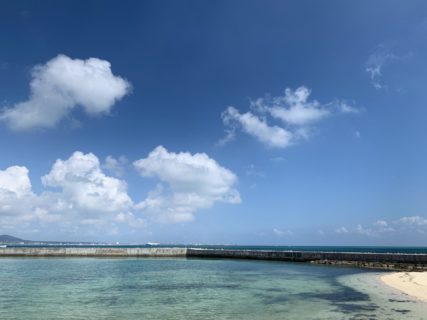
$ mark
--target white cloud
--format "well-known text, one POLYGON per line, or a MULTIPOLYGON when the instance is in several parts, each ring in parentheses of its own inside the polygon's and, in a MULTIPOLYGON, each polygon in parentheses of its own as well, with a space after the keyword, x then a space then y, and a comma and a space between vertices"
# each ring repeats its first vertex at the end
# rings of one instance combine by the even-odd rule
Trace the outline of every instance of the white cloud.
POLYGON ((94 227, 99 232, 117 229, 117 225, 125 224, 132 228, 139 228, 143 226, 143 219, 132 214, 134 204, 127 192, 127 186, 125 182, 116 178, 108 176, 102 171, 97 157, 91 153, 85 154, 76 151, 69 159, 65 160, 58 159, 48 174, 42 177, 43 186, 47 188, 51 187, 55 190, 45 190, 39 195, 33 194, 27 168, 15 166, 0 172, 0 229, 16 229, 22 232, 29 232, 29 230, 37 230, 46 232, 74 233, 78 232, 82 234, 93 232, 94 227))
POLYGON ((398 231, 402 231, 403 230, 398 230, 390 226, 388 222, 384 220, 378 220, 369 227, 365 227, 361 224, 357 224, 356 227, 348 229, 349 228, 343 227, 339 228, 335 230, 336 233, 343 234, 356 234, 371 237, 378 237, 382 236, 386 234, 394 233, 398 231))
POLYGON ((93 153, 85 154, 81 152, 74 152, 70 158, 64 161, 60 159, 56 161, 50 173, 42 177, 42 181, 45 186, 52 187, 59 187, 63 196, 66 201, 71 203, 76 209, 88 212, 115 212, 129 209, 133 204, 127 193, 127 184, 123 181, 106 175, 102 172, 98 158, 93 153))
POLYGON ((156 221, 169 222, 190 221, 199 209, 210 208, 217 202, 232 203, 241 203, 240 196, 235 187, 238 178, 229 170, 223 167, 203 153, 192 154, 183 152, 179 153, 168 152, 165 148, 159 146, 150 153, 147 158, 136 161, 134 164, 143 177, 157 177, 161 182, 157 188, 150 192, 147 198, 136 205, 128 194, 126 181, 110 176, 103 172, 99 159, 91 153, 74 152, 67 160, 57 159, 49 173, 41 177, 43 189, 40 194, 35 194, 32 190, 27 167, 13 166, 0 171, 0 230, 19 230, 20 233, 35 230, 46 233, 55 232, 62 234, 98 235, 103 232, 116 234, 120 232, 145 227, 144 214, 156 221))
POLYGON ((264 177, 265 177, 265 174, 263 172, 256 168, 257 167, 253 164, 251 164, 245 167, 245 172, 247 176, 264 177))
POLYGON ((252 107, 257 109, 262 112, 268 112, 275 118, 282 120, 284 123, 292 125, 304 125, 321 120, 330 114, 330 112, 316 100, 308 101, 311 91, 307 88, 303 86, 293 91, 289 88, 286 88, 283 96, 260 98, 252 102, 252 107))
MULTIPOLYGON (((271 147, 283 148, 289 146, 292 142, 293 138, 293 134, 285 129, 277 126, 269 126, 266 121, 249 112, 242 114, 235 108, 230 106, 223 112, 222 117, 224 124, 233 128, 240 126, 244 132, 256 138, 261 142, 271 147)), ((225 141, 229 141, 231 139, 226 139, 225 141)))
POLYGON ((116 215, 115 220, 116 221, 120 223, 125 223, 132 227, 137 228, 138 228, 142 227, 145 223, 145 221, 141 218, 136 217, 132 212, 129 212, 125 213, 120 213, 116 215))
POLYGON ((91 115, 108 114, 115 103, 130 91, 130 84, 123 78, 113 75, 110 62, 96 58, 90 58, 86 60, 72 59, 64 55, 59 55, 43 65, 39 65, 33 68, 30 86, 31 93, 28 100, 6 108, 0 113, 0 121, 6 122, 11 129, 18 130, 25 130, 35 128, 48 128, 53 127, 71 112, 76 106, 81 106, 86 113, 91 115))
POLYGON ((117 177, 119 177, 123 176, 125 170, 125 166, 128 162, 127 158, 123 156, 121 156, 117 159, 110 155, 108 155, 105 159, 104 164, 103 162, 102 168, 108 171, 117 177))
POLYGON ((187 152, 176 153, 170 152, 161 146, 157 146, 146 158, 135 161, 134 165, 143 177, 157 177, 161 182, 155 190, 151 191, 148 197, 136 206, 145 212, 154 215, 156 220, 164 222, 176 222, 192 220, 195 212, 200 209, 209 208, 216 202, 236 203, 240 203, 240 196, 238 192, 234 187, 238 179, 233 172, 221 166, 214 160, 203 153, 192 154, 187 152), (163 184, 166 184, 167 191, 163 184))
POLYGON ((294 90, 286 88, 283 95, 275 97, 268 96, 251 101, 250 106, 252 111, 244 113, 240 113, 237 109, 231 106, 224 111, 221 116, 223 122, 226 127, 226 136, 217 143, 223 145, 235 139, 236 130, 240 128, 244 132, 256 138, 261 142, 269 147, 284 148, 289 146, 301 140, 306 140, 311 137, 313 131, 311 126, 315 123, 335 114, 355 114, 362 111, 344 101, 337 100, 324 104, 322 104, 316 100, 310 100, 311 90, 304 86, 302 86, 294 90), (282 126, 268 125, 267 116, 271 117, 273 121, 280 121, 282 126))
POLYGON ((361 109, 354 107, 350 105, 346 102, 340 101, 342 102, 337 102, 337 106, 340 112, 346 114, 344 113, 353 114, 357 114, 361 112, 361 109))
POLYGON ((34 213, 35 218, 40 222, 45 223, 52 223, 56 222, 63 221, 65 217, 63 215, 59 214, 51 214, 47 209, 41 208, 35 208, 34 213))
POLYGON ((369 229, 364 228, 361 224, 358 224, 356 227, 356 233, 364 235, 369 235, 367 236, 371 235, 372 231, 369 229))
POLYGON ((22 166, 12 166, 4 170, 0 170, 0 217, 6 217, 11 216, 7 219, 13 219, 14 216, 19 216, 20 220, 27 214, 31 213, 32 207, 37 199, 33 193, 31 183, 28 174, 29 172, 27 168, 22 166))
POLYGON ((341 234, 345 234, 349 232, 346 227, 342 227, 344 226, 337 228, 335 231, 336 233, 341 234))
POLYGON ((393 226, 397 229, 404 233, 412 235, 416 234, 420 234, 424 237, 427 232, 427 218, 426 218, 419 216, 405 216, 397 220, 393 221, 393 226))
POLYGON ((12 196, 18 198, 18 199, 32 194, 31 189, 31 183, 28 175, 29 171, 26 167, 18 166, 12 166, 3 171, 0 170, 0 197, 5 197, 12 196))
POLYGON ((0 228, 5 229, 12 229, 18 226, 21 231, 30 228, 35 221, 39 221, 41 223, 59 221, 58 216, 49 214, 47 210, 39 207, 43 205, 42 199, 33 193, 30 179, 28 175, 29 172, 27 168, 22 166, 13 166, 4 170, 0 170, 0 228))
POLYGON ((396 222, 404 225, 413 226, 427 226, 427 219, 424 218, 420 216, 406 216, 401 218, 396 222))
POLYGON ((273 228, 273 232, 276 236, 280 237, 285 236, 291 236, 293 234, 292 231, 288 230, 283 230, 275 228, 273 228))
POLYGON ((366 65, 365 70, 369 75, 371 80, 371 84, 373 85, 375 89, 380 89, 384 87, 384 85, 382 82, 382 74, 384 65, 397 58, 395 54, 389 52, 384 46, 380 45, 376 49, 368 58, 366 65))
POLYGON ((388 225, 389 224, 385 221, 383 220, 379 220, 375 222, 374 225, 374 226, 379 227, 387 227, 388 225))
POLYGON ((235 128, 226 128, 225 131, 225 136, 218 141, 216 145, 221 146, 223 146, 228 143, 234 140, 236 135, 235 132, 235 128))
POLYGON ((365 68, 366 72, 370 74, 371 82, 372 85, 377 89, 381 89, 382 87, 382 85, 380 81, 381 75, 382 64, 378 64, 376 65, 372 65, 365 68))
POLYGON ((387 46, 383 45, 378 45, 369 56, 365 64, 365 70, 368 74, 370 78, 372 86, 377 90, 382 89, 387 89, 388 85, 384 83, 383 79, 384 77, 384 71, 388 65, 398 62, 404 62, 409 60, 414 54, 410 52, 407 52, 401 55, 393 53, 387 46))

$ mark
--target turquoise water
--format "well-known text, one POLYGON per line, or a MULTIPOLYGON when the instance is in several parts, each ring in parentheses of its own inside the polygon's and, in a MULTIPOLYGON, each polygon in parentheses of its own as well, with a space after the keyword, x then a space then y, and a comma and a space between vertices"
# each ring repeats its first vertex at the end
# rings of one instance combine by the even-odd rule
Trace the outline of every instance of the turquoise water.
POLYGON ((47 258, 0 258, 0 320, 25 319, 206 319, 417 319, 422 319, 427 313, 426 305, 409 298, 382 285, 378 280, 379 273, 359 269, 294 263, 240 260, 156 259, 47 258))

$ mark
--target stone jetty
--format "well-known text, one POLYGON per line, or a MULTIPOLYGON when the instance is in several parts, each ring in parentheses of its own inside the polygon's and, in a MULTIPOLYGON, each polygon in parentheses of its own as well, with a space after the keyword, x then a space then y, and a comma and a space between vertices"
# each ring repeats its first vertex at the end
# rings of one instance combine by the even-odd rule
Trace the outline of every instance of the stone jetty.
POLYGON ((230 259, 245 259, 268 260, 292 262, 300 262, 330 265, 341 265, 380 269, 417 271, 418 270, 427 270, 427 254, 380 253, 315 252, 301 251, 281 251, 259 250, 238 250, 216 249, 207 249, 175 247, 168 248, 158 247, 151 248, 125 247, 9 247, 5 248, 0 248, 0 257, 160 257, 203 258, 230 259))

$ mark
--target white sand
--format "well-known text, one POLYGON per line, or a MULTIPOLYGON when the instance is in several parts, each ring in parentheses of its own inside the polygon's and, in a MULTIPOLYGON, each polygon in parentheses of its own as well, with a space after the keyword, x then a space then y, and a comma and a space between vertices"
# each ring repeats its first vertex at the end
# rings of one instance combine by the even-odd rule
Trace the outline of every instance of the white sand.
POLYGON ((405 293, 409 295, 417 298, 423 301, 427 302, 427 272, 399 272, 385 275, 380 278, 386 284, 405 293))

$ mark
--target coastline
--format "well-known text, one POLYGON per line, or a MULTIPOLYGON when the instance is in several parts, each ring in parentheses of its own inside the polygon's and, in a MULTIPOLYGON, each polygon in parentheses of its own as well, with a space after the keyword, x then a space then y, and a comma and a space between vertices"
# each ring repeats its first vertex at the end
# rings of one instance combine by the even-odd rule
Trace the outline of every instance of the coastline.
POLYGON ((397 273, 387 274, 380 277, 381 281, 388 286, 398 290, 406 294, 424 302, 427 303, 427 272, 395 272, 397 273))

